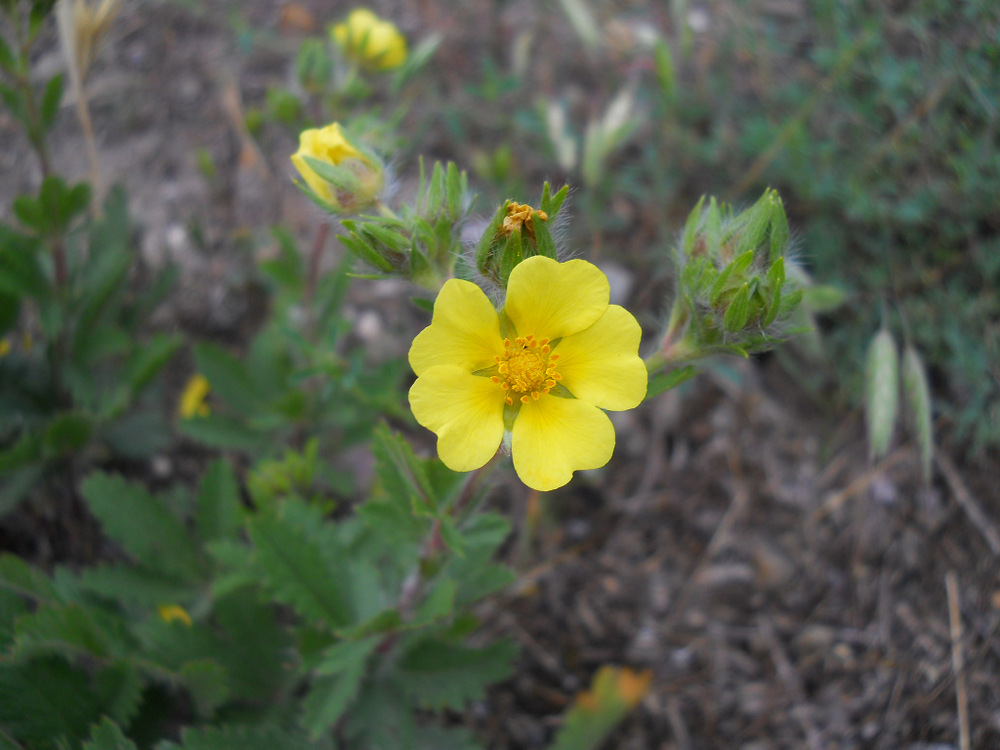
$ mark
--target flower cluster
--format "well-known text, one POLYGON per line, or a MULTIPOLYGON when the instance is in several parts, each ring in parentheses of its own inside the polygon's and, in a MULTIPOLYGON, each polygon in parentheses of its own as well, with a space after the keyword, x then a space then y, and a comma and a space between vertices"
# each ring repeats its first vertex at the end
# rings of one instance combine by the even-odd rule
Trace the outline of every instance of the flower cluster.
POLYGON ((418 378, 409 391, 410 406, 418 422, 438 435, 438 456, 451 470, 468 471, 483 467, 497 452, 508 433, 515 471, 528 487, 546 492, 568 483, 574 471, 602 467, 611 457, 615 443, 614 428, 604 410, 625 410, 637 406, 646 395, 647 367, 638 355, 641 330, 635 318, 621 306, 610 305, 608 278, 595 266, 581 259, 560 263, 548 257, 533 256, 518 264, 510 274, 505 304, 499 313, 481 289, 473 283, 453 278, 445 283, 435 303, 432 323, 414 339, 408 359, 418 378))

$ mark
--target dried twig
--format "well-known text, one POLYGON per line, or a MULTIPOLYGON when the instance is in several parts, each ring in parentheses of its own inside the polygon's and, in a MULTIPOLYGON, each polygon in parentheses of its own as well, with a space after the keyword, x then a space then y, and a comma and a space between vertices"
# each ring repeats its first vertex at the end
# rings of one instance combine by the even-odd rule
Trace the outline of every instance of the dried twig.
POLYGON ((810 519, 813 524, 838 511, 849 499, 863 491, 887 470, 897 463, 903 458, 911 454, 910 447, 904 446, 898 449, 853 481, 841 491, 829 496, 822 506, 814 511, 810 519))
POLYGON ((962 624, 960 610, 957 577, 953 570, 949 570, 945 576, 949 613, 952 663, 955 679, 955 687, 959 727, 960 746, 961 750, 971 750, 970 740, 968 702, 962 646, 962 624))
POLYGON ((994 555, 1000 557, 1000 533, 997 528, 968 489, 951 460, 939 450, 935 455, 935 460, 957 501, 968 516, 974 527, 982 534, 994 555))

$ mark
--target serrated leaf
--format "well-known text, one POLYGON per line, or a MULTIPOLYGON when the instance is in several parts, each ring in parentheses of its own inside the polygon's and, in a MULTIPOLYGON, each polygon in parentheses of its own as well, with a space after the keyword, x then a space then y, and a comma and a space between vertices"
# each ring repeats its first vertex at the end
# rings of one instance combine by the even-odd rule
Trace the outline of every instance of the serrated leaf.
POLYGON ((221 629, 221 645, 213 655, 228 672, 229 684, 235 698, 268 704, 274 701, 275 696, 283 694, 286 685, 295 676, 288 663, 293 643, 287 627, 278 621, 278 613, 272 602, 265 600, 260 594, 259 587, 253 586, 217 598, 215 606, 215 621, 221 629))
POLYGON ((225 460, 219 459, 210 464, 202 478, 197 498, 198 508, 196 518, 199 537, 206 542, 222 539, 235 538, 240 527, 242 506, 237 482, 229 463, 225 460))
POLYGON ((19 619, 15 627, 15 655, 18 659, 55 652, 59 652, 72 656, 86 655, 106 660, 120 656, 122 649, 127 643, 124 633, 124 623, 108 615, 73 604, 62 606, 45 605, 30 615, 19 619))
POLYGON ((376 426, 372 448, 377 476, 388 495, 397 500, 405 500, 406 504, 423 513, 432 514, 437 512, 438 500, 431 485, 424 463, 416 457, 411 446, 401 435, 392 432, 384 422, 376 426))
POLYGON ((146 686, 146 680, 137 667, 127 662, 118 662, 110 667, 102 670, 95 676, 92 692, 101 706, 104 714, 114 720, 127 725, 138 711, 143 698, 143 693, 146 686))
POLYGON ((590 690, 579 694, 566 715, 564 725, 552 746, 552 750, 594 750, 641 700, 648 691, 652 676, 651 672, 636 673, 627 668, 605 666, 597 671, 590 690))
POLYGON ((191 536, 178 519, 163 502, 146 491, 143 487, 111 474, 94 473, 82 484, 82 492, 91 510, 101 523, 104 531, 139 562, 151 570, 157 570, 184 580, 196 580, 201 574, 199 551, 191 536))
POLYGON ((473 648, 445 641, 428 638, 416 642, 399 660, 399 673, 401 682, 413 702, 425 708, 434 709, 450 708, 461 711, 469 701, 483 699, 486 686, 509 677, 512 671, 511 663, 518 650, 516 644, 508 640, 499 641, 483 648, 473 648))
POLYGON ((0 556, 0 588, 42 603, 54 603, 58 601, 59 597, 49 578, 41 570, 30 565, 21 558, 11 553, 5 553, 0 556))
POLYGON ((883 456, 888 450, 898 412, 899 366, 897 350, 893 336, 886 328, 882 328, 871 341, 866 358, 865 383, 865 410, 868 432, 870 454, 873 459, 883 456))
POLYGON ((930 484, 933 453, 932 403, 924 363, 918 352, 912 345, 908 345, 904 352, 902 364, 902 382, 909 419, 919 451, 924 482, 930 484))
POLYGON ((99 597, 126 605, 150 608, 165 602, 185 601, 192 593, 190 586, 182 584, 154 570, 146 570, 124 565, 104 564, 86 568, 79 574, 78 585, 84 590, 99 597))
POLYGON ((89 725, 99 719, 99 709, 94 703, 86 673, 71 666, 60 658, 35 659, 30 664, 14 665, 0 662, 0 723, 6 734, 32 750, 55 750, 57 737, 80 737, 85 735, 89 725))
POLYGON ((183 665, 179 672, 179 678, 184 687, 189 691, 198 713, 204 717, 211 717, 219 707, 226 701, 230 694, 226 670, 214 659, 203 659, 189 662, 183 665))
POLYGON ((83 742, 83 750, 137 750, 136 745, 124 735, 119 726, 109 718, 105 717, 100 723, 93 726, 88 741, 83 742))
POLYGON ((306 746, 301 735, 275 727, 238 725, 232 726, 197 728, 188 727, 183 730, 181 744, 162 741, 156 746, 156 750, 302 750, 306 746))
POLYGON ((261 514, 248 526, 269 590, 276 599, 291 606, 305 619, 324 623, 330 627, 343 627, 351 624, 352 616, 348 602, 349 593, 345 571, 334 566, 312 538, 296 525, 273 513, 261 514))
POLYGON ((337 723, 355 697, 365 675, 367 660, 379 642, 380 638, 369 638, 362 641, 347 641, 339 643, 327 649, 316 668, 319 678, 315 680, 303 702, 302 727, 308 731, 312 739, 316 740, 337 723))

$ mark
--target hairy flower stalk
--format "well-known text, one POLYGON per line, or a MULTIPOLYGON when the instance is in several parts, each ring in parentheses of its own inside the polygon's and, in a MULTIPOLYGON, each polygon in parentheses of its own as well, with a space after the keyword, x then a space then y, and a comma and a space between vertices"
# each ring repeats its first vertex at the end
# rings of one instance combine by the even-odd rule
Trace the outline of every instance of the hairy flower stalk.
POLYGON ((567 484, 574 471, 602 467, 611 457, 615 443, 614 428, 604 410, 625 410, 637 406, 646 395, 647 371, 638 353, 641 331, 634 317, 623 308, 609 303, 608 278, 595 266, 580 259, 562 263, 541 255, 525 259, 510 272, 505 305, 498 312, 479 286, 454 278, 445 283, 435 303, 432 323, 415 338, 409 353, 410 365, 418 376, 408 395, 416 421, 437 434, 439 457, 453 471, 470 471, 485 465, 503 445, 510 445, 515 471, 527 486, 543 492, 567 484))

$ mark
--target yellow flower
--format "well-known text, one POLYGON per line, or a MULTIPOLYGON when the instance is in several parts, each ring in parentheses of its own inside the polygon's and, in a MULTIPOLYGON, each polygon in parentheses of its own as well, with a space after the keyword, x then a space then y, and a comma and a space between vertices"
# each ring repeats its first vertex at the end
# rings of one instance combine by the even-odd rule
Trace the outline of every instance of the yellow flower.
POLYGON ((340 207, 351 210, 362 208, 370 204, 381 190, 383 181, 382 169, 351 143, 342 132, 338 122, 319 129, 307 129, 300 134, 299 150, 289 158, 309 186, 321 199, 335 207, 340 207), (314 171, 305 160, 306 155, 335 167, 342 166, 348 170, 344 185, 338 187, 333 185, 314 171))
POLYGON ((188 626, 192 626, 192 621, 190 616, 184 608, 175 604, 162 604, 157 607, 158 613, 162 620, 167 623, 179 621, 188 626))
POLYGON ((205 400, 210 391, 210 383, 202 374, 195 374, 189 380, 181 396, 178 407, 178 413, 182 419, 190 419, 196 416, 207 416, 210 410, 205 400))
POLYGON ((9 339, 5 337, 6 338, 0 339, 0 357, 7 355, 11 349, 11 344, 9 339))
POLYGON ((470 471, 485 465, 499 448, 506 429, 510 429, 513 464, 524 484, 543 492, 567 484, 574 471, 601 467, 610 459, 615 443, 614 429, 604 410, 625 410, 639 405, 647 390, 647 370, 638 353, 641 330, 635 318, 621 306, 609 305, 609 286, 606 276, 595 266, 581 259, 563 263, 537 255, 518 264, 510 274, 505 306, 499 314, 478 285, 453 278, 445 283, 436 301, 431 325, 417 335, 409 352, 409 362, 418 378, 409 391, 410 406, 418 422, 438 435, 438 456, 454 471, 470 471))
POLYGON ((407 55, 407 47, 406 40, 394 24, 380 18, 369 9, 357 8, 350 13, 345 22, 335 25, 331 31, 332 37, 343 50, 346 56, 365 67, 374 70, 389 70, 400 66, 405 62, 407 55))

